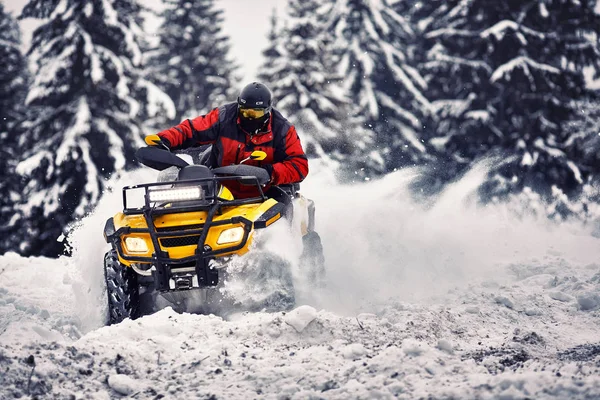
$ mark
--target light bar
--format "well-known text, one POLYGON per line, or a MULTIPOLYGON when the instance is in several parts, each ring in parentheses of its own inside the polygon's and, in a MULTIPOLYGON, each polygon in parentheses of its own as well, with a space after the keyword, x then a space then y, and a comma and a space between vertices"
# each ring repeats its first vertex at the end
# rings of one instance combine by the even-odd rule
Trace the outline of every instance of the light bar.
POLYGON ((148 194, 150 202, 163 202, 176 201, 199 200, 203 198, 202 193, 202 188, 197 186, 193 187, 187 187, 183 188, 171 189, 149 190, 148 194))

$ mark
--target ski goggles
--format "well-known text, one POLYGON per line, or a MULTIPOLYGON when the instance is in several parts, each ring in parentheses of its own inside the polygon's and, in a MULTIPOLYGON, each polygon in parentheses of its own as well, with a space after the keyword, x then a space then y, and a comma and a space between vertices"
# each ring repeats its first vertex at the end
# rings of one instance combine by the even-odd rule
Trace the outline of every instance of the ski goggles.
POLYGON ((260 108, 239 108, 239 115, 247 119, 258 119, 263 117, 267 114, 269 110, 268 109, 260 108))

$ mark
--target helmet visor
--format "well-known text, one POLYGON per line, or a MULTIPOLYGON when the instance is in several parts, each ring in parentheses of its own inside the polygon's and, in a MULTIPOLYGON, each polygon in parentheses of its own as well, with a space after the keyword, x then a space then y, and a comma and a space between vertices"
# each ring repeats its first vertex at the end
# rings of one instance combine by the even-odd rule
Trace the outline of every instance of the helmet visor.
POLYGON ((240 108, 239 111, 240 116, 241 116, 247 119, 258 119, 264 117, 268 110, 263 108, 240 108))

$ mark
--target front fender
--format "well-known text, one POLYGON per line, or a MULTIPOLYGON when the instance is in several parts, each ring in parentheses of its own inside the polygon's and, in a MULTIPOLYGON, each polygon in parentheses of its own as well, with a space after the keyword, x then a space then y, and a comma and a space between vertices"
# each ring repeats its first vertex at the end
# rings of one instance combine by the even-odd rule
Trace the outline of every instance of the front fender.
POLYGON ((114 221, 113 216, 106 221, 103 233, 105 240, 107 243, 111 243, 112 236, 114 235, 116 230, 115 229, 114 221))

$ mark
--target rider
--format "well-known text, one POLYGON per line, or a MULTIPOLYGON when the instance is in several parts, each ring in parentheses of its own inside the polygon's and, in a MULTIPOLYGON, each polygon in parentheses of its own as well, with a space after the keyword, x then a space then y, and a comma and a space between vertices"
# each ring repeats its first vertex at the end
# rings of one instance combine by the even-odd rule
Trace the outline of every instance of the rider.
MULTIPOLYGON (((208 164, 213 167, 218 167, 242 163, 261 167, 267 171, 270 177, 269 185, 279 185, 296 183, 302 181, 308 173, 308 162, 295 128, 280 112, 272 107, 272 93, 263 83, 253 82, 243 88, 238 97, 237 102, 228 103, 212 110, 208 114, 185 120, 176 126, 145 138, 146 143, 151 146, 162 146, 172 150, 184 149, 208 144, 212 144, 208 164), (266 153, 266 158, 260 161, 249 159, 252 151, 262 151, 266 153)), ((236 199, 257 196, 256 186, 227 185, 236 199)))

